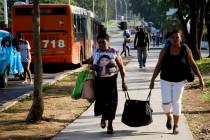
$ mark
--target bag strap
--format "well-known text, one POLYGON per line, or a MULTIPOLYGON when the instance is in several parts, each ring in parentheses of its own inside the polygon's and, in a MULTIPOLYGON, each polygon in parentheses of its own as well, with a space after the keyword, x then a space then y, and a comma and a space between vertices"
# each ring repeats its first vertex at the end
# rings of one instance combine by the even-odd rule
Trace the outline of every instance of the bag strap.
POLYGON ((123 92, 125 93, 125 98, 129 100, 130 100, 130 95, 129 97, 128 91, 123 92))
POLYGON ((150 101, 151 93, 152 89, 150 89, 149 96, 148 94, 147 101, 150 101))
MULTIPOLYGON (((128 91, 123 92, 125 93, 125 98, 129 100, 130 100, 130 95, 129 97, 128 91)), ((148 95, 147 100, 147 101, 151 101, 150 100, 152 89, 151 89, 148 95)))

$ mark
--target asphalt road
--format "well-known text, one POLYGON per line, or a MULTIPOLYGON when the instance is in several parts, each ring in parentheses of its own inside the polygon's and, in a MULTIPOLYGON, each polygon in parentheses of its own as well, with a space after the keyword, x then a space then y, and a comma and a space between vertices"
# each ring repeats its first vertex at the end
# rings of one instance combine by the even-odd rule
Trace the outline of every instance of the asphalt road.
MULTIPOLYGON (((29 84, 22 84, 22 81, 18 80, 14 81, 16 80, 9 80, 8 85, 6 88, 2 89, 0 87, 0 107, 7 102, 14 100, 19 97, 33 90, 33 85, 29 84)), ((68 70, 66 71, 62 71, 55 73, 44 73, 43 76, 43 84, 48 83, 64 73, 71 71, 72 70, 68 70)), ((33 78, 33 75, 32 76, 33 78)))

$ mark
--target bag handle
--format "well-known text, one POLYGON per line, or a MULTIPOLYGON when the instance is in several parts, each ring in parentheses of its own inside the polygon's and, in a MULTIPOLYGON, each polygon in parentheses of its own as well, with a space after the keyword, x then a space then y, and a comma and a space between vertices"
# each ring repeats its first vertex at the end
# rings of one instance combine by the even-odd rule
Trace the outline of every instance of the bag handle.
MULTIPOLYGON (((129 97, 128 91, 123 92, 125 93, 125 98, 129 100, 130 100, 130 95, 129 97)), ((151 88, 147 98, 147 101, 151 101, 150 100, 152 90, 151 88)))
POLYGON ((125 98, 129 100, 130 100, 130 95, 129 97, 128 91, 123 92, 125 93, 125 98))
POLYGON ((152 89, 150 89, 149 96, 148 94, 147 101, 151 101, 150 100, 152 89))

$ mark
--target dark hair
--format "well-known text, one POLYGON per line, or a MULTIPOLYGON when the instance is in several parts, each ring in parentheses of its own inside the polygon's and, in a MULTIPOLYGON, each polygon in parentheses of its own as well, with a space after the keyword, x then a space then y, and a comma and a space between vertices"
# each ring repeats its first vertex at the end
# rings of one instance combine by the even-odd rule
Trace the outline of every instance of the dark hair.
POLYGON ((97 63, 100 64, 100 62, 102 58, 106 58, 110 60, 112 59, 107 55, 102 55, 99 59, 97 63))
POLYGON ((22 37, 22 33, 18 32, 16 32, 16 36, 18 37, 22 37))
POLYGON ((169 38, 171 36, 171 32, 167 32, 165 36, 165 39, 169 38))
POLYGON ((11 41, 9 36, 7 36, 3 38, 1 42, 1 45, 4 47, 6 47, 6 42, 8 41, 9 42, 9 46, 11 46, 11 41))
POLYGON ((102 38, 108 41, 109 41, 109 35, 107 34, 99 34, 97 37, 97 42, 99 38, 102 38))
POLYGON ((171 36, 173 34, 182 33, 180 29, 174 29, 173 31, 172 29, 171 36))

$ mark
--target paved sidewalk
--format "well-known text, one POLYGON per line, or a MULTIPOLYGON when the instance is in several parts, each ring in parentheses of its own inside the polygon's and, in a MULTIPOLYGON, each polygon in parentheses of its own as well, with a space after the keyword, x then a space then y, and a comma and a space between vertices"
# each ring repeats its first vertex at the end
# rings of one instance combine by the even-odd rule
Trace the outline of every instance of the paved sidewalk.
MULTIPOLYGON (((129 127, 121 123, 121 118, 125 100, 124 94, 121 89, 121 81, 120 76, 118 77, 119 101, 116 116, 116 118, 113 123, 114 130, 114 134, 106 134, 106 129, 101 129, 99 123, 100 125, 100 117, 93 117, 93 105, 76 120, 70 124, 56 136, 52 140, 120 140, 180 140, 193 140, 193 137, 189 129, 184 115, 181 116, 179 129, 181 134, 177 135, 172 135, 172 130, 167 130, 165 126, 166 118, 162 111, 161 104, 161 100, 159 83, 159 79, 156 79, 155 89, 152 91, 151 102, 152 107, 154 111, 153 114, 153 123, 148 126, 135 128, 129 127)), ((136 57, 136 51, 131 49, 131 52, 134 57, 130 63, 126 67, 126 76, 128 83, 130 97, 134 99, 146 100, 146 98, 150 90, 148 89, 151 76, 158 58, 159 50, 151 50, 148 57, 147 64, 146 68, 140 69, 138 67, 138 63, 136 57)))

